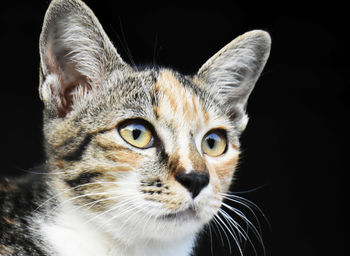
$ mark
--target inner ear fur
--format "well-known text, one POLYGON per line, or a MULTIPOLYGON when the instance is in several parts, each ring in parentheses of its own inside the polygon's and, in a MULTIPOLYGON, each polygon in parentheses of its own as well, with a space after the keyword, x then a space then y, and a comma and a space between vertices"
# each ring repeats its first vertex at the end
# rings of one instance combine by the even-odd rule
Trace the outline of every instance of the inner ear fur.
POLYGON ((98 89, 106 78, 113 70, 129 68, 127 64, 123 61, 104 31, 101 25, 91 10, 81 0, 53 0, 46 13, 40 39, 41 75, 40 79, 41 83, 39 89, 41 98, 44 102, 45 106, 60 117, 64 117, 73 110, 76 103, 87 95, 93 90, 98 89))
POLYGON ((206 90, 221 103, 222 107, 227 114, 231 116, 238 116, 246 120, 245 111, 249 95, 252 91, 259 76, 264 68, 270 52, 271 42, 271 38, 267 32, 260 30, 255 30, 246 33, 238 37, 228 44, 212 57, 201 67, 196 76, 197 79, 200 79, 202 87, 206 90))

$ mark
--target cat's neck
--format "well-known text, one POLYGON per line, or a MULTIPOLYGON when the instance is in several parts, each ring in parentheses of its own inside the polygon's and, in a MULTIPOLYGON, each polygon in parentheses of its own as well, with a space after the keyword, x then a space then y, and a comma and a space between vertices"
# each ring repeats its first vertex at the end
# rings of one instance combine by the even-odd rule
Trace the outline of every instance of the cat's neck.
POLYGON ((59 208, 59 213, 55 216, 53 221, 40 223, 40 231, 44 237, 48 239, 54 252, 55 250, 55 255, 62 256, 84 255, 85 256, 137 256, 145 255, 164 256, 187 256, 191 253, 195 238, 194 236, 178 241, 165 242, 161 241, 151 241, 145 237, 145 239, 140 239, 139 236, 123 238, 123 234, 119 234, 120 239, 111 236, 102 230, 97 228, 93 223, 89 223, 84 215, 67 204, 59 208))

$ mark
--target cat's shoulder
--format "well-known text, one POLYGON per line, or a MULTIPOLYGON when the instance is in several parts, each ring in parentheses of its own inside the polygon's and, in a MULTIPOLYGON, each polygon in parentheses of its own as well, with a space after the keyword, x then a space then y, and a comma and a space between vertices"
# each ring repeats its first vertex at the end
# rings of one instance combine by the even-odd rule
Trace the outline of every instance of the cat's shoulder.
POLYGON ((30 190, 30 188, 37 185, 37 183, 41 181, 42 179, 41 175, 28 174, 30 175, 25 175, 17 177, 1 177, 0 175, 0 194, 14 194, 21 193, 27 190, 30 190))
POLYGON ((14 196, 19 193, 21 193, 22 188, 21 190, 20 180, 16 178, 0 177, 0 209, 4 207, 5 202, 7 201, 14 196))
POLYGON ((40 238, 33 238, 33 231, 30 226, 32 220, 33 214, 42 200, 40 197, 40 187, 38 184, 42 181, 42 177, 39 175, 28 175, 21 177, 0 177, 0 256, 25 255, 46 255, 40 248, 40 238))
POLYGON ((35 174, 31 174, 18 177, 0 177, 0 214, 6 212, 9 214, 16 214, 18 213, 23 214, 31 212, 36 206, 40 201, 44 200, 44 198, 48 189, 43 175, 35 174))

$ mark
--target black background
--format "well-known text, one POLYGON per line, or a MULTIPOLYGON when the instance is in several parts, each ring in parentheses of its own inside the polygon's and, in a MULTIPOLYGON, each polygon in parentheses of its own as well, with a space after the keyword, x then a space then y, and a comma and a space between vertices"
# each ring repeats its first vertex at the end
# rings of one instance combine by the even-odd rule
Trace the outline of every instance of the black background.
MULTIPOLYGON (((114 1, 90 1, 86 3, 92 8, 124 59, 129 63, 133 61, 138 64, 155 64, 172 67, 186 74, 193 74, 212 55, 238 35, 253 29, 264 29, 271 33, 273 43, 270 59, 250 99, 248 107, 250 122, 242 138, 242 161, 233 191, 250 191, 242 195, 258 204, 271 223, 272 231, 260 215, 267 255, 343 255, 348 250, 345 224, 348 216, 345 212, 349 201, 345 195, 348 182, 346 174, 349 169, 346 159, 348 122, 349 62, 347 7, 327 2, 313 6, 295 2, 271 5, 246 3, 225 4, 205 2, 198 6, 185 7, 165 5, 139 4, 133 1, 121 5, 114 1)), ((13 1, 1 6, 0 25, 0 48, 2 59, 0 82, 1 158, 0 174, 19 175, 43 160, 41 129, 42 124, 41 105, 37 92, 39 59, 38 40, 45 11, 50 1, 13 1)), ((227 241, 223 250, 220 240, 213 235, 213 255, 229 255, 227 241)), ((198 255, 210 255, 210 237, 204 237, 198 255)), ((247 249, 246 255, 255 255, 251 249, 247 249)), ((258 255, 262 255, 261 247, 257 245, 258 255)))

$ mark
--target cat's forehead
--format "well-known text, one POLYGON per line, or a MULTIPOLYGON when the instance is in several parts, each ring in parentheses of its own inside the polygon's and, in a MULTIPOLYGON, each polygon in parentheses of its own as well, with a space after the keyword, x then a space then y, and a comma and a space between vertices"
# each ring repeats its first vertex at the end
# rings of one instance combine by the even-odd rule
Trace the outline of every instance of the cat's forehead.
POLYGON ((206 107, 206 102, 209 96, 197 86, 189 79, 187 79, 179 74, 167 69, 163 69, 158 72, 156 80, 152 88, 152 97, 154 97, 153 106, 153 112, 157 121, 168 123, 166 124, 177 130, 184 129, 195 131, 200 129, 203 127, 209 127, 214 120, 218 118, 214 110, 206 107))
POLYGON ((174 119, 179 123, 190 123, 198 119, 203 122, 208 122, 208 118, 207 111, 204 110, 203 105, 198 95, 197 95, 192 91, 185 87, 184 83, 181 83, 174 73, 169 70, 161 70, 154 85, 154 91, 156 96, 156 100, 153 105, 155 116, 159 119, 172 123, 174 119))

